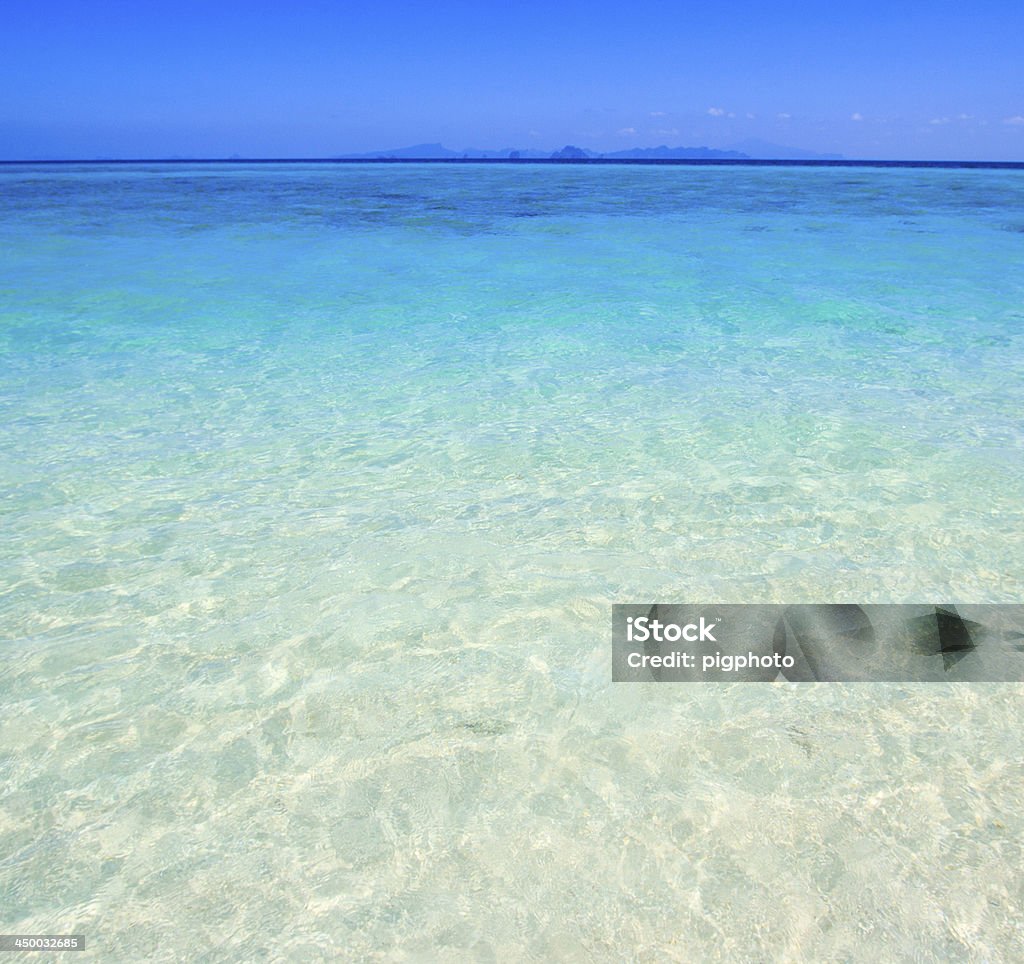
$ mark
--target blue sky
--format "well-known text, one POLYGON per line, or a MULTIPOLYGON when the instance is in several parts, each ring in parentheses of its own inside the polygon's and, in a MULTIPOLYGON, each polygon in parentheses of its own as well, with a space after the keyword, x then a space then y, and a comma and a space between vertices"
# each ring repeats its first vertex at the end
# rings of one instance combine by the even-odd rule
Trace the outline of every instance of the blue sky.
POLYGON ((0 21, 0 157, 321 156, 439 140, 450 147, 559 147, 569 142, 601 151, 660 144, 723 147, 751 138, 856 157, 1024 160, 1024 4, 1023 0, 811 2, 656 3, 556 0, 318 2, 106 0, 67 2, 4 0, 0 21))

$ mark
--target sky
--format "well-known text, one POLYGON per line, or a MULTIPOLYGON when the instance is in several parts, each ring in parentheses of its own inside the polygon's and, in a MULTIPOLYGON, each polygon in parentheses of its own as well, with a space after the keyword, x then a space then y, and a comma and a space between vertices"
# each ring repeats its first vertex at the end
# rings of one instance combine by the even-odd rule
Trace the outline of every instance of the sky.
POLYGON ((859 158, 1024 160, 1024 0, 863 0, 671 2, 609 0, 374 0, 246 0, 63 0, 4 0, 0 13, 0 159, 126 157, 309 157, 382 150, 437 140, 449 147, 556 149, 568 143, 600 151, 659 145, 728 148, 748 138, 859 158))

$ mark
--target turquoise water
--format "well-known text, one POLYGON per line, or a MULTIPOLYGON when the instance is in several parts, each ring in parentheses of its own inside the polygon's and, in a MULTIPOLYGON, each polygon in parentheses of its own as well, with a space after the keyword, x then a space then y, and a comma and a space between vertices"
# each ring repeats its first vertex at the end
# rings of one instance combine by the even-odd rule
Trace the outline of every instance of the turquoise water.
POLYGON ((612 602, 1015 602, 1024 585, 1024 171, 294 164, 0 167, 0 706, 0 933, 84 933, 90 959, 622 960, 879 957, 1020 959, 1024 777, 1019 760, 1024 688, 1009 685, 613 686, 610 680, 612 602))

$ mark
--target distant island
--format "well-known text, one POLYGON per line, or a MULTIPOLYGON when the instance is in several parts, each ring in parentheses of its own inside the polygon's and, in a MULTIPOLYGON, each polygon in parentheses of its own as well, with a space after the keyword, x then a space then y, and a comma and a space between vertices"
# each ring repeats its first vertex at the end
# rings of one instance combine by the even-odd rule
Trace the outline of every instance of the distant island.
POLYGON ((469 148, 454 150, 437 143, 424 143, 401 148, 353 154, 336 155, 338 160, 541 160, 562 160, 573 161, 598 160, 844 160, 842 154, 826 154, 749 139, 726 150, 705 147, 670 147, 666 145, 601 153, 571 145, 552 152, 533 149, 504 148, 499 150, 469 148))

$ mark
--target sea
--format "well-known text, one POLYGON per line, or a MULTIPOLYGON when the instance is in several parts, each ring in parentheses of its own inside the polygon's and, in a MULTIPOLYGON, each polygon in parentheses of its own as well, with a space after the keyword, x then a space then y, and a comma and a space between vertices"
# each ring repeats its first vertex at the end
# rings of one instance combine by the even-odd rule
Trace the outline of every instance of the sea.
POLYGON ((82 935, 81 961, 379 961, 1020 960, 1024 955, 1024 687, 1018 684, 611 683, 612 603, 1024 602, 1024 168, 702 165, 265 163, 3 164, 0 186, 0 933, 82 935))

